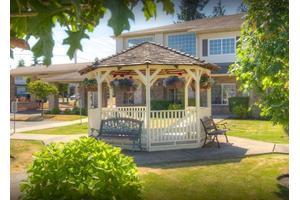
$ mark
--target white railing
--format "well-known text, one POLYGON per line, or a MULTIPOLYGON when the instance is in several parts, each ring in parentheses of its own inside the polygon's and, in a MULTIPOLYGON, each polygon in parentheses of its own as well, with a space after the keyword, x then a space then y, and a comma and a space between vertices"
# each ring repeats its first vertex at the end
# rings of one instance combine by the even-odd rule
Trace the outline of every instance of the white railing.
MULTIPOLYGON (((101 119, 124 117, 125 118, 130 118, 143 121, 144 123, 142 141, 145 147, 148 142, 149 146, 149 151, 168 149, 190 148, 199 147, 200 143, 203 139, 205 135, 199 120, 199 123, 197 120, 197 111, 195 107, 189 107, 184 110, 154 110, 150 111, 150 120, 149 129, 147 133, 146 126, 146 107, 117 107, 115 108, 102 108, 101 115, 101 119), (147 139, 149 140, 147 143, 147 139)), ((93 126, 99 127, 100 120, 93 118, 98 115, 94 112, 99 112, 99 109, 93 109, 89 111, 89 119, 91 120, 90 124, 93 126)), ((200 110, 200 117, 210 116, 210 109, 202 107, 200 110)))

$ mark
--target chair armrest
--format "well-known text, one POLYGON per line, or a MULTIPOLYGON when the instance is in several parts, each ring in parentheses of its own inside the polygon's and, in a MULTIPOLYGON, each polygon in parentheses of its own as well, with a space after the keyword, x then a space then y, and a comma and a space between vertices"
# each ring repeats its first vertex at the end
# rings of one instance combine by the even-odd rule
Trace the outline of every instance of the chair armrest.
POLYGON ((225 130, 229 130, 231 129, 227 128, 227 122, 223 122, 225 123, 219 123, 215 124, 218 126, 216 127, 223 126, 223 127, 225 130))

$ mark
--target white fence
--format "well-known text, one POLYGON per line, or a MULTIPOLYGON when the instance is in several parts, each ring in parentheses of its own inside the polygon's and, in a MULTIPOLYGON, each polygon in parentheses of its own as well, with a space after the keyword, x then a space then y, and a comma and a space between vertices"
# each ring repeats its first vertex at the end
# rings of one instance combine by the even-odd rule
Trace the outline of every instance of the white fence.
MULTIPOLYGON (((195 107, 190 107, 184 110, 161 110, 157 111, 153 110, 150 113, 150 122, 148 131, 147 133, 146 126, 147 128, 146 119, 146 107, 118 107, 116 108, 102 108, 101 117, 103 119, 121 117, 130 118, 139 120, 144 121, 144 125, 142 139, 143 146, 146 148, 147 144, 149 145, 149 151, 172 149, 193 148, 201 146, 205 135, 202 129, 202 125, 197 120, 197 112, 195 107)), ((98 128, 100 125, 100 120, 97 120, 99 115, 99 109, 90 109, 89 112, 89 123, 90 127, 98 128)), ((200 108, 200 117, 209 116, 210 114, 210 108, 200 108)))

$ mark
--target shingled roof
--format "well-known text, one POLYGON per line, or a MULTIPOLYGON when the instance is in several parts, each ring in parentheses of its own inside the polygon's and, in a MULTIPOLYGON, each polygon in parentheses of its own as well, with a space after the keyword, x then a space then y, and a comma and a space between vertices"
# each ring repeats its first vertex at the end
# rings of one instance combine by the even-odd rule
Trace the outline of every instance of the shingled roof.
POLYGON ((153 65, 194 65, 198 66, 212 70, 216 70, 220 68, 217 65, 205 62, 199 58, 177 50, 152 42, 144 42, 137 45, 122 51, 109 57, 100 60, 97 64, 91 65, 79 71, 80 74, 84 74, 90 71, 92 71, 98 68, 109 67, 118 67, 142 65, 146 64, 153 65))
POLYGON ((242 13, 238 14, 222 16, 205 18, 182 22, 168 25, 141 30, 126 32, 120 35, 120 37, 129 37, 148 34, 161 33, 167 33, 177 31, 182 31, 202 33, 208 33, 224 31, 231 31, 240 30, 242 24, 244 20, 245 13, 242 13))

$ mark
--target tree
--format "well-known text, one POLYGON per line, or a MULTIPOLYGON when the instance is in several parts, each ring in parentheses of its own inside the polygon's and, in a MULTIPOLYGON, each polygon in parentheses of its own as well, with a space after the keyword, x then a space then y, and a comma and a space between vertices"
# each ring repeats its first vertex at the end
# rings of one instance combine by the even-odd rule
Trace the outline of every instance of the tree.
POLYGON ((32 81, 27 84, 27 86, 29 93, 35 95, 35 96, 38 100, 42 101, 42 110, 41 115, 43 118, 43 103, 47 101, 47 97, 50 95, 53 95, 58 94, 58 89, 54 86, 39 80, 35 81, 32 81))
MULTIPOLYGON (((76 50, 82 50, 81 40, 90 38, 86 32, 93 32, 94 28, 99 24, 101 19, 110 11, 110 18, 108 22, 108 26, 112 27, 117 37, 123 30, 130 30, 129 19, 134 20, 133 8, 138 4, 139 0, 80 0, 82 1, 74 0, 24 0, 11 0, 10 9, 10 24, 11 48, 17 47, 31 50, 36 58, 43 58, 44 64, 49 65, 51 61, 54 44, 52 31, 55 25, 61 26, 67 32, 67 37, 63 40, 63 44, 70 46, 66 54, 72 59, 76 50), (37 39, 36 43, 30 48, 27 41, 31 36, 37 39)), ((146 0, 142 1, 142 10, 147 21, 152 17, 156 16, 157 10, 155 5, 162 2, 164 12, 170 14, 174 12, 174 3, 170 0, 146 0)))
POLYGON ((246 4, 243 2, 242 2, 238 8, 237 11, 239 13, 243 12, 247 12, 248 9, 246 4))
POLYGON ((204 18, 206 17, 204 13, 201 13, 201 12, 208 2, 208 0, 181 0, 180 7, 179 5, 180 11, 180 13, 177 13, 177 18, 178 16, 179 21, 187 21, 204 18))
POLYGON ((68 89, 68 84, 65 84, 61 83, 57 85, 57 87, 59 95, 61 95, 63 99, 63 103, 64 101, 65 93, 67 93, 68 89))
POLYGON ((36 66, 42 64, 41 60, 38 58, 34 56, 33 57, 32 63, 33 62, 31 66, 36 66))
POLYGON ((21 58, 18 62, 18 66, 16 67, 24 67, 25 65, 25 61, 22 59, 21 58))
POLYGON ((216 6, 213 7, 213 15, 214 17, 219 16, 224 16, 226 11, 225 8, 224 4, 223 6, 221 0, 219 0, 216 6))
POLYGON ((288 131, 289 113, 289 28, 289 7, 288 0, 271 1, 267 0, 255 1, 247 0, 248 10, 242 28, 240 40, 237 50, 237 56, 236 63, 230 67, 231 73, 237 76, 237 80, 240 82, 242 90, 253 90, 261 97, 257 103, 261 110, 261 115, 270 117, 275 124, 281 124, 288 131))

